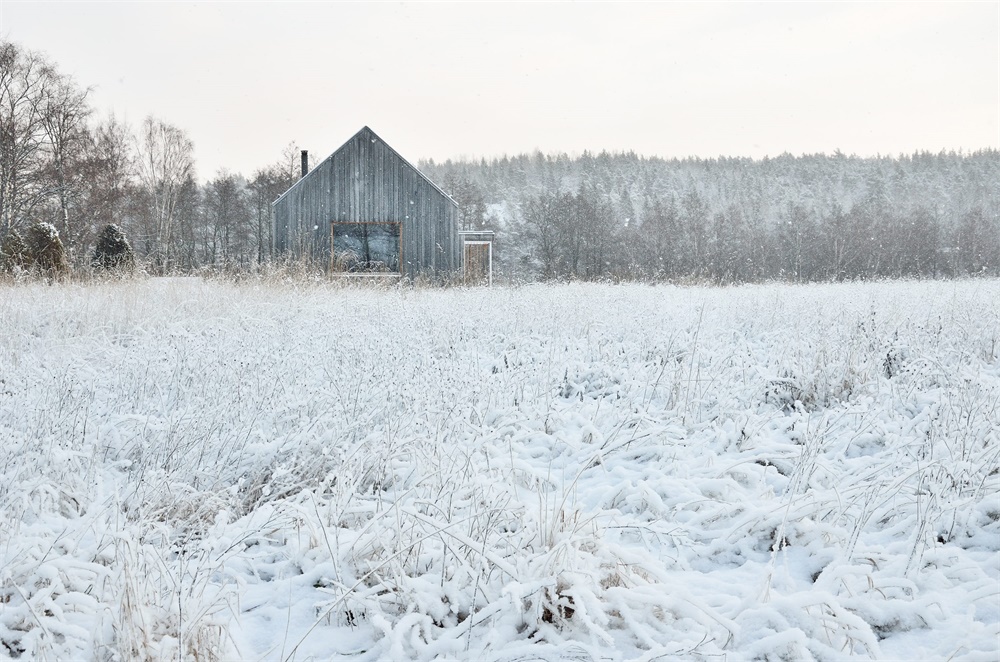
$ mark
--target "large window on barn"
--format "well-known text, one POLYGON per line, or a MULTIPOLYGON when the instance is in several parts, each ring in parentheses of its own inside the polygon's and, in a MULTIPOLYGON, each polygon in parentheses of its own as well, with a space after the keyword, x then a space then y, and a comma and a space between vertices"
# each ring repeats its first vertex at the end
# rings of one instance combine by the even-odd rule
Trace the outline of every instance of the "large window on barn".
POLYGON ((401 223, 343 223, 333 222, 332 227, 332 261, 334 270, 339 272, 364 274, 383 273, 389 274, 400 273, 401 263, 401 223))

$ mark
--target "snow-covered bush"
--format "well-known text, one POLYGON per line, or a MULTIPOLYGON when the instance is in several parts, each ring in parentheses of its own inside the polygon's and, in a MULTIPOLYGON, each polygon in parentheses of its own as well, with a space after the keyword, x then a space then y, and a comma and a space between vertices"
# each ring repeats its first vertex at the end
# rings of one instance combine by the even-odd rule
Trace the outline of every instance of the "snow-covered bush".
POLYGON ((40 272, 49 276, 56 276, 66 273, 69 269, 64 247, 54 226, 49 223, 41 222, 36 222, 27 229, 26 241, 27 253, 32 267, 40 272))
POLYGON ((91 263, 94 268, 103 271, 121 275, 131 274, 135 269, 135 257, 131 246, 122 230, 116 224, 108 224, 101 231, 98 237, 91 263))
POLYGON ((14 229, 10 229, 0 244, 0 271, 11 274, 17 274, 23 271, 29 263, 29 258, 28 249, 20 234, 14 229))

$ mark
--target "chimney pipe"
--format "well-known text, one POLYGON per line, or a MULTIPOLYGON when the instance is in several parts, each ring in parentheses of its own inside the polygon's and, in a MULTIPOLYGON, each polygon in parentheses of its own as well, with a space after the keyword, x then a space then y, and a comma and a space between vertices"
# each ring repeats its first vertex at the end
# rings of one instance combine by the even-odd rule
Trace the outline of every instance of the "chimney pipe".
POLYGON ((301 150, 301 177, 305 177, 309 169, 308 150, 301 150))

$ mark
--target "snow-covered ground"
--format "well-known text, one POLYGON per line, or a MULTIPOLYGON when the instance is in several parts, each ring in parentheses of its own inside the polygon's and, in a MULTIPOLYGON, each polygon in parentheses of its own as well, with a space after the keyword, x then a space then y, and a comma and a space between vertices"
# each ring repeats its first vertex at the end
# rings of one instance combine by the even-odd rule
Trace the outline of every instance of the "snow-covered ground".
POLYGON ((981 281, 713 288, 571 285, 462 290, 341 288, 324 285, 237 284, 180 279, 101 284, 0 286, 0 657, 79 659, 629 659, 998 659, 1000 650, 1000 281, 981 281))

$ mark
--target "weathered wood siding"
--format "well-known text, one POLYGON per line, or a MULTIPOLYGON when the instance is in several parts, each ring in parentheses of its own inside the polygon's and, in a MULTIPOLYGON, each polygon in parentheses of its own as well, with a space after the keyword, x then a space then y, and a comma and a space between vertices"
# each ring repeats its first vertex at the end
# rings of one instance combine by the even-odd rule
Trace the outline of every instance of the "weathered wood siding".
POLYGON ((308 258, 330 264, 331 222, 399 222, 402 229, 402 270, 404 275, 414 277, 421 273, 445 276, 461 269, 461 249, 458 234, 458 205, 369 129, 365 127, 339 149, 317 166, 273 203, 275 251, 293 258, 308 258))

